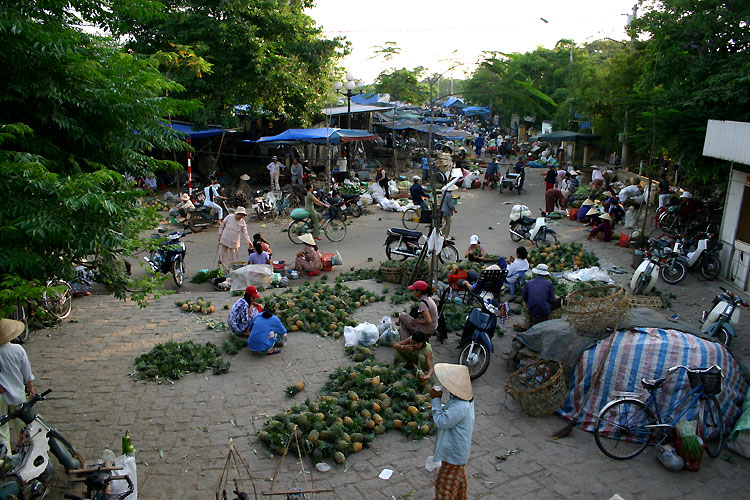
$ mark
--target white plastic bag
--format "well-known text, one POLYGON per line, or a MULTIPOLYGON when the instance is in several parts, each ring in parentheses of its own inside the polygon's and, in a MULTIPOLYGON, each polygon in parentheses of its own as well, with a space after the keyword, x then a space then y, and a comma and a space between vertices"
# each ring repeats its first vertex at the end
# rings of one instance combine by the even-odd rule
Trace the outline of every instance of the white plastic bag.
POLYGON ((467 189, 471 188, 473 181, 479 178, 479 176, 475 171, 464 177, 463 184, 462 182, 463 187, 467 189))
POLYGON ((230 272, 230 276, 232 280, 231 291, 240 290, 244 290, 248 286, 268 286, 271 282, 273 278, 273 269, 271 265, 261 264, 250 264, 230 272))
POLYGON ((393 324, 390 324, 381 334, 379 338, 377 344, 383 346, 390 346, 400 341, 400 335, 393 324))
POLYGON ((437 231, 432 231, 428 240, 428 250, 433 253, 438 252, 442 249, 445 238, 437 231))
POLYGON ((580 269, 576 271, 567 271, 563 273, 563 278, 570 281, 579 281, 583 282, 592 281, 601 281, 609 283, 614 282, 606 271, 596 266, 590 268, 580 269))
POLYGON ((523 216, 531 217, 531 212, 529 208, 525 205, 516 204, 511 208, 510 217, 510 221, 516 221, 520 220, 523 216))
POLYGON ((393 325, 393 322, 391 316, 385 316, 380 319, 377 327, 380 334, 382 334, 388 327, 393 325))
POLYGON ((428 472, 429 472, 433 471, 441 465, 441 463, 435 462, 433 456, 429 456, 426 458, 425 467, 428 472))
POLYGON ((389 180, 388 183, 389 190, 389 194, 392 196, 399 193, 399 190, 398 186, 394 180, 389 180))
MULTIPOLYGON (((134 489, 132 493, 127 496, 127 500, 137 500, 137 496, 138 492, 137 487, 137 470, 135 457, 131 456, 122 455, 115 458, 114 463, 114 467, 122 467, 123 470, 114 472, 116 475, 123 476, 127 475, 133 483, 134 489)), ((113 494, 123 493, 128 490, 128 486, 126 480, 116 480, 110 482, 111 492, 113 494)))
POLYGON ((383 198, 383 199, 379 201, 379 205, 383 210, 390 211, 400 212, 406 209, 397 202, 395 200, 383 198))
POLYGON ((352 347, 358 345, 359 341, 359 332, 354 329, 356 328, 349 326, 344 326, 345 347, 352 347))
POLYGON ((378 328, 373 324, 366 322, 358 324, 356 327, 344 327, 345 347, 352 347, 357 345, 361 345, 367 347, 374 345, 378 341, 380 334, 379 336, 378 328))
POLYGON ((339 251, 337 251, 332 258, 332 266, 336 266, 343 265, 343 260, 341 255, 339 251))
POLYGON ((365 205, 374 203, 373 197, 368 193, 364 193, 360 195, 360 199, 365 205))

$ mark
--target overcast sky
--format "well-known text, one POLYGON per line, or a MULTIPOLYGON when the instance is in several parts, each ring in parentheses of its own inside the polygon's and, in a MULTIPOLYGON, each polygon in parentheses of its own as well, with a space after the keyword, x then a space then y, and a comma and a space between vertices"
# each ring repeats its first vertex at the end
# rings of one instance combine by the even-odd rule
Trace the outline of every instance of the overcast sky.
POLYGON ((449 60, 457 59, 465 65, 452 73, 455 78, 462 78, 464 70, 471 72, 484 51, 523 52, 534 50, 538 46, 552 48, 559 39, 568 38, 579 44, 606 37, 621 40, 626 38, 624 26, 636 0, 536 0, 532 1, 482 0, 461 1, 430 0, 381 0, 375 1, 351 0, 343 2, 336 0, 317 0, 317 5, 308 12, 328 37, 345 36, 351 43, 352 53, 342 61, 343 66, 367 83, 372 82, 383 69, 422 66, 433 72, 441 73, 454 65, 449 60), (387 64, 379 59, 370 59, 376 47, 387 41, 397 42, 402 53, 387 64))

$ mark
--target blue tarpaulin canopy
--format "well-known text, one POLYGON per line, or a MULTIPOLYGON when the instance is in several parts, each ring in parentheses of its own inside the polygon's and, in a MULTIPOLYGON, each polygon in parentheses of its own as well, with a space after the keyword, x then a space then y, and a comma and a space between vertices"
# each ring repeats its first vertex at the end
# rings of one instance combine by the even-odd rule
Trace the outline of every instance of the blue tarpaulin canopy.
POLYGON ((359 94, 352 97, 351 102, 357 104, 368 105, 372 105, 378 103, 380 98, 380 94, 359 94))
POLYGON ((563 130, 565 131, 559 131, 551 132, 547 134, 543 134, 538 137, 539 141, 550 142, 570 141, 581 142, 592 142, 597 141, 601 138, 599 135, 563 130))
POLYGON ((289 129, 277 135, 262 137, 256 141, 251 141, 247 140, 242 142, 273 143, 284 143, 288 144, 295 143, 336 144, 340 142, 351 142, 360 140, 365 141, 375 140, 378 136, 366 130, 327 128, 312 128, 310 129, 289 129))
POLYGON ((451 108, 449 107, 458 108, 463 108, 467 105, 458 98, 454 97, 451 97, 445 101, 445 103, 441 106, 451 108))
POLYGON ((427 122, 440 123, 452 123, 453 119, 452 118, 444 117, 436 117, 432 118, 428 116, 423 118, 423 121, 427 122))
POLYGON ((472 116, 479 115, 490 114, 490 110, 488 108, 475 106, 467 106, 462 109, 463 114, 466 116, 472 116))
POLYGON ((413 121, 398 121, 394 124, 383 123, 382 125, 388 128, 399 130, 410 129, 428 133, 431 131, 435 134, 439 134, 452 131, 456 127, 447 127, 436 124, 424 123, 413 121))
POLYGON ((464 130, 453 130, 436 134, 449 139, 461 139, 474 138, 473 134, 464 130))
POLYGON ((215 126, 202 129, 198 129, 192 124, 172 121, 171 123, 165 122, 161 122, 165 127, 170 128, 188 136, 191 138, 206 137, 221 135, 225 132, 225 129, 215 126))

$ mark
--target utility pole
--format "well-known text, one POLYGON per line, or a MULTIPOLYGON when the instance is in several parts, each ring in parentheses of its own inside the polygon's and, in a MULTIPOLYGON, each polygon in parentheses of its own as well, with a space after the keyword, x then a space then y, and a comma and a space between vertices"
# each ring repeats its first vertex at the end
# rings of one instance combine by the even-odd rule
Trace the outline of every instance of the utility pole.
MULTIPOLYGON (((628 135, 628 123, 629 113, 626 109, 624 116, 624 125, 622 141, 621 161, 621 165, 628 167, 627 166, 629 162, 628 135)), ((637 17, 638 6, 637 4, 633 6, 632 12, 632 16, 628 16, 628 27, 637 17)), ((630 46, 630 50, 633 51, 634 39, 635 37, 631 36, 630 46)))

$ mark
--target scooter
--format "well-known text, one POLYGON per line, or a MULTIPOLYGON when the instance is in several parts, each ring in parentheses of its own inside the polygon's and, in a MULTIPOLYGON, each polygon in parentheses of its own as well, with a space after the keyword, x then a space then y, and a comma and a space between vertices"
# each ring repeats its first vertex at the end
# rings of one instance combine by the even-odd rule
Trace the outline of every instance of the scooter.
MULTIPOLYGON (((204 205, 195 205, 195 208, 188 212, 187 227, 194 233, 200 232, 209 227, 214 223, 219 222, 218 217, 218 213, 211 213, 212 209, 204 205)), ((229 212, 226 205, 222 200, 218 202, 223 208, 224 214, 228 214, 229 212)))
POLYGON ((358 194, 351 194, 341 193, 337 189, 332 194, 333 197, 340 198, 343 202, 341 206, 342 212, 346 215, 350 215, 356 218, 360 217, 363 212, 363 204, 358 194))
MULTIPOLYGON (((386 247, 385 252, 388 259, 399 260, 403 261, 411 257, 419 257, 423 248, 427 243, 427 238, 419 231, 397 228, 393 227, 387 230, 387 236, 384 246, 386 247)), ((444 240, 442 249, 438 255, 440 262, 444 263, 448 262, 455 263, 459 261, 459 254, 453 241, 449 240, 444 240)))
POLYGON ((148 257, 144 256, 144 260, 150 265, 153 272, 155 273, 159 272, 165 274, 172 273, 175 284, 179 287, 183 286, 185 267, 184 261, 186 252, 186 248, 183 242, 179 241, 184 235, 193 234, 189 231, 178 232, 176 231, 170 233, 164 237, 165 230, 159 227, 158 234, 151 234, 151 239, 162 239, 157 248, 151 250, 148 257))
POLYGON ((507 310, 492 299, 480 296, 470 292, 475 300, 479 303, 479 307, 474 307, 466 320, 462 337, 458 347, 460 351, 458 358, 458 364, 467 366, 472 381, 484 374, 490 364, 490 354, 495 351, 492 341, 499 317, 507 317, 507 310))
MULTIPOLYGON (((29 401, 18 405, 8 414, 0 417, 0 426, 16 419, 22 420, 25 424, 19 451, 11 457, 4 445, 0 446, 0 459, 11 464, 11 470, 2 473, 0 480, 0 500, 38 500, 45 497, 49 484, 54 476, 54 469, 49 460, 49 452, 52 452, 67 472, 84 466, 82 457, 68 441, 58 432, 44 423, 40 416, 36 415, 32 408, 38 402, 43 400, 52 390, 48 390, 42 393, 34 395, 29 401)), ((1 467, 4 472, 7 467, 1 467)))
POLYGON ((719 287, 721 291, 715 298, 712 304, 711 312, 703 311, 701 319, 702 328, 702 332, 715 338, 728 348, 732 339, 736 334, 733 326, 739 324, 740 314, 739 306, 748 307, 747 303, 722 287, 719 287))
POLYGON ((254 209, 259 220, 263 220, 269 216, 272 220, 277 218, 278 214, 276 197, 272 191, 268 190, 258 190, 252 204, 253 211, 254 209))
POLYGON ((531 241, 539 248, 552 246, 558 243, 558 239, 555 231, 547 227, 547 221, 546 217, 548 213, 540 209, 542 215, 536 219, 523 215, 514 221, 514 213, 511 212, 510 226, 509 230, 511 239, 516 243, 524 239, 531 241))
POLYGON ((702 276, 707 280, 713 280, 717 278, 721 270, 721 263, 717 250, 721 247, 711 243, 718 236, 714 234, 700 233, 691 239, 676 239, 673 251, 678 259, 682 261, 686 268, 691 269, 699 268, 702 276), (694 250, 690 251, 687 250, 695 245, 694 250))
POLYGON ((670 244, 661 240, 650 240, 648 249, 644 253, 644 259, 635 271, 630 283, 630 287, 635 295, 641 295, 646 293, 654 288, 660 273, 663 280, 669 284, 674 284, 682 280, 687 271, 683 263, 679 259, 671 258, 668 262, 667 258, 671 255, 669 248, 670 244))

